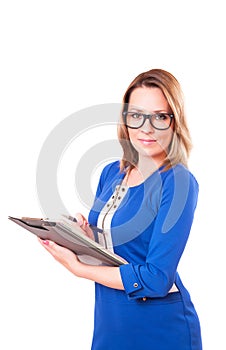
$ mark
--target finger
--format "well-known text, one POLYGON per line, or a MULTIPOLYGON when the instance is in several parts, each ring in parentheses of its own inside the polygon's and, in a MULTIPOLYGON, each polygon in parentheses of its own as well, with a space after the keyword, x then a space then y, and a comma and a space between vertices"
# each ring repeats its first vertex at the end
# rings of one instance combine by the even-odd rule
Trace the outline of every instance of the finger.
POLYGON ((48 250, 53 247, 54 244, 55 243, 49 240, 42 239, 38 237, 38 241, 40 242, 42 246, 46 248, 48 250))
POLYGON ((94 234, 92 229, 91 229, 89 224, 87 223, 85 226, 84 230, 85 230, 87 236, 92 239, 94 240, 94 234))
POLYGON ((80 213, 76 213, 75 217, 79 225, 82 226, 88 222, 84 216, 80 213))
POLYGON ((45 249, 57 260, 60 262, 64 259, 62 259, 64 254, 67 250, 67 248, 62 247, 55 243, 55 242, 48 240, 42 240, 41 238, 40 242, 45 249))
POLYGON ((43 239, 42 239, 39 237, 37 237, 38 240, 41 245, 45 245, 47 241, 43 239))

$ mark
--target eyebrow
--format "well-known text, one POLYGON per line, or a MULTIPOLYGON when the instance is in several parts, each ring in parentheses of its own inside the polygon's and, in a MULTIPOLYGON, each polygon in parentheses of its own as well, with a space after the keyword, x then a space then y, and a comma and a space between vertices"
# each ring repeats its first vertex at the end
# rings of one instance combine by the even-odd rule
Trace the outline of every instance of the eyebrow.
POLYGON ((141 108, 137 107, 130 107, 132 108, 128 108, 128 110, 133 112, 133 111, 142 113, 146 114, 159 113, 171 113, 164 109, 160 109, 152 111, 153 112, 148 112, 141 108))

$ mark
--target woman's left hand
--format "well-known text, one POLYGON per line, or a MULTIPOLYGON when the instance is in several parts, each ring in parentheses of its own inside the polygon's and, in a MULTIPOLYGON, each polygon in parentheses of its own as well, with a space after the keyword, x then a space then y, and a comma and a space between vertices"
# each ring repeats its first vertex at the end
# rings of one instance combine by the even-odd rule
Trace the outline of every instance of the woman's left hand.
POLYGON ((52 241, 48 240, 43 240, 39 238, 38 239, 41 244, 54 258, 71 272, 77 276, 79 276, 79 271, 82 265, 77 256, 70 250, 57 244, 52 241))
POLYGON ((121 277, 119 268, 110 266, 98 266, 85 264, 79 261, 76 255, 72 251, 57 244, 52 241, 48 240, 43 240, 38 238, 39 241, 46 250, 60 263, 76 276, 79 277, 85 278, 89 280, 94 281, 108 287, 117 289, 124 290, 124 288, 121 277))

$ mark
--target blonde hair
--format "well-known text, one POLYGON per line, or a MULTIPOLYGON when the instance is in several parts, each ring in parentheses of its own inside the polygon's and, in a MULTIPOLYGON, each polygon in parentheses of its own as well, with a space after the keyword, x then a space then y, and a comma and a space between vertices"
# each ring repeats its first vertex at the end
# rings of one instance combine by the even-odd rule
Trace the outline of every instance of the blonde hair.
MULTIPOLYGON (((179 83, 175 77, 170 73, 161 69, 153 69, 140 74, 131 82, 124 95, 123 100, 122 112, 127 111, 130 96, 133 90, 139 87, 153 87, 161 89, 171 109, 174 116, 174 131, 171 142, 169 146, 168 153, 162 165, 164 165, 164 170, 168 170, 176 164, 181 163, 187 167, 187 162, 192 146, 190 134, 187 124, 184 108, 184 100, 182 91, 179 83)), ((124 122, 123 116, 121 115, 118 127, 118 138, 123 150, 123 155, 120 164, 121 171, 125 170, 130 170, 136 166, 138 162, 138 153, 131 144, 127 128, 124 122)))

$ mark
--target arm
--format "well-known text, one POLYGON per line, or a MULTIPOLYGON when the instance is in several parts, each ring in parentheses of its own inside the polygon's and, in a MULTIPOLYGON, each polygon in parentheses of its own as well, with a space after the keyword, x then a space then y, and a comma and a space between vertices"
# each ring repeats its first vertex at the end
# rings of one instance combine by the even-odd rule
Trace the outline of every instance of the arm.
POLYGON ((76 255, 71 251, 66 248, 62 247, 51 241, 38 239, 39 241, 46 250, 60 263, 76 276, 91 280, 111 288, 118 289, 124 289, 122 282, 121 276, 120 275, 120 271, 118 267, 102 266, 98 266, 88 265, 80 262, 76 255))
POLYGON ((194 177, 184 168, 178 167, 165 177, 163 181, 161 198, 157 214, 152 225, 152 234, 146 256, 146 261, 141 264, 128 264, 120 266, 120 270, 123 283, 126 292, 129 298, 154 297, 161 297, 167 295, 175 280, 179 261, 186 245, 192 223, 198 195, 198 185, 194 177))
MULTIPOLYGON (((82 263, 73 252, 63 247, 62 247, 51 241, 44 241, 39 239, 39 241, 46 250, 60 263, 76 276, 91 280, 104 285, 111 288, 118 289, 124 289, 120 273, 120 269, 118 267, 102 266, 95 266, 82 263)), ((102 191, 105 181, 107 177, 113 168, 113 173, 115 173, 115 169, 119 170, 119 165, 118 161, 108 165, 103 169, 98 185, 96 195, 96 199, 102 191)), ((84 216, 78 213, 75 216, 80 226, 84 230, 84 234, 85 234, 92 238, 93 232, 88 226, 88 222, 84 216)), ((101 208, 105 204, 100 201, 97 206, 97 212, 99 209, 99 204, 101 208)), ((108 193, 106 196, 108 197, 108 193)), ((109 191, 109 185, 108 188, 109 191)))

